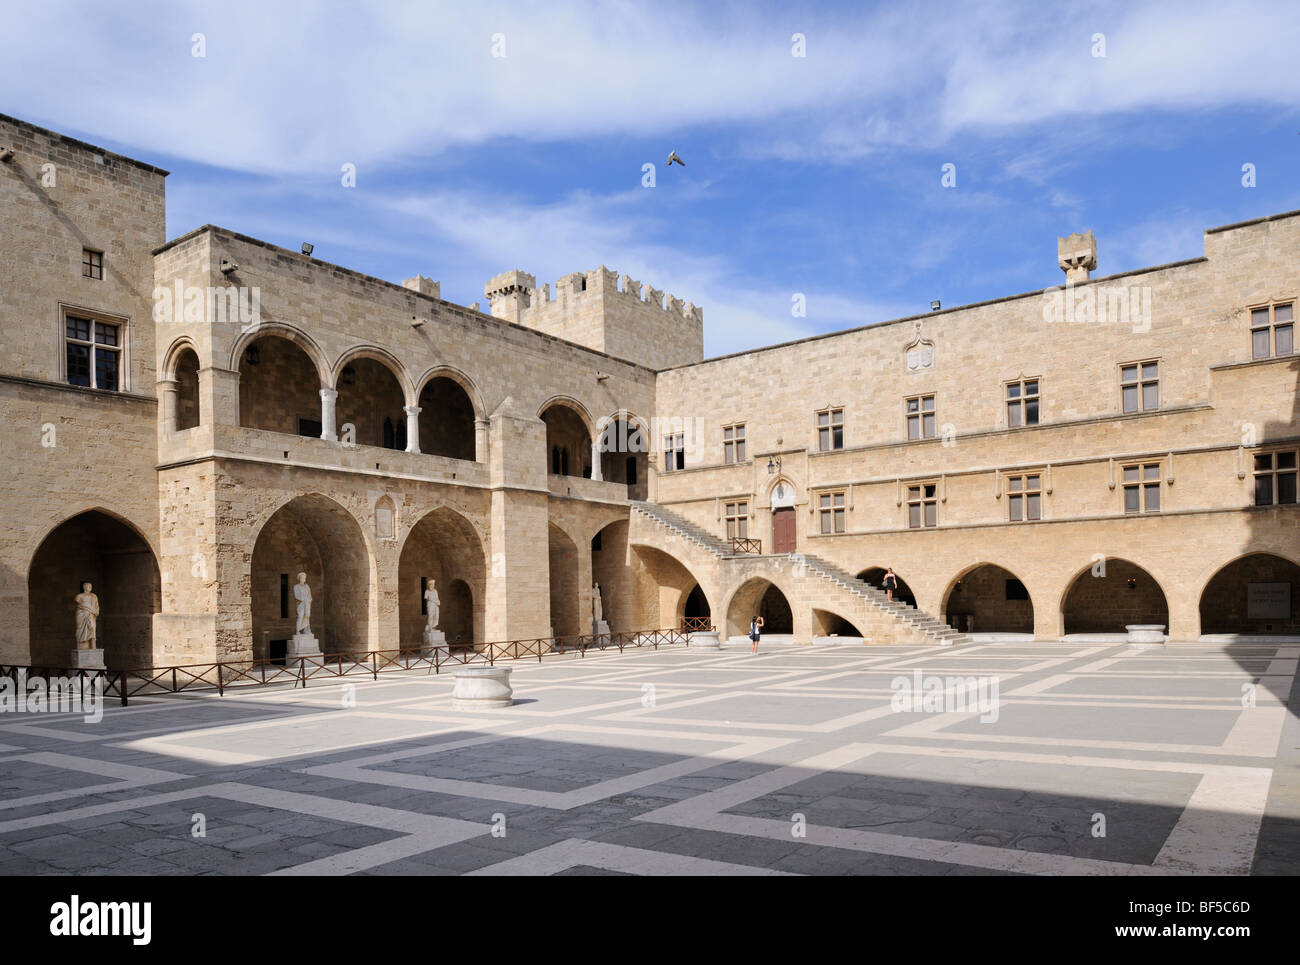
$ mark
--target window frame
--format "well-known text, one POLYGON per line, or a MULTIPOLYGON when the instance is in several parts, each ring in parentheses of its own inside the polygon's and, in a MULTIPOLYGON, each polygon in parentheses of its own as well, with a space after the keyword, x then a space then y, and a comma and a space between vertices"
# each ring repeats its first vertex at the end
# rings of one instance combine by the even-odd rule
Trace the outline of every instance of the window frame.
POLYGON ((1003 382, 1003 395, 1004 411, 1007 429, 1017 429, 1040 425, 1042 418, 1042 377, 1022 377, 1003 382), (1031 401, 1036 407, 1034 421, 1028 421, 1028 405, 1031 401), (1014 409, 1019 412, 1019 423, 1013 423, 1011 413, 1014 409), (1030 383, 1036 388, 1032 394, 1028 393, 1025 387, 1030 383), (1011 393, 1014 387, 1018 393, 1013 397, 1011 393))
POLYGON ((1136 361, 1121 362, 1118 367, 1120 377, 1121 399, 1121 413, 1125 415, 1159 411, 1161 407, 1160 371, 1163 361, 1158 358, 1149 358, 1136 361), (1125 401, 1125 389, 1136 388, 1137 408, 1127 409, 1125 401), (1146 390, 1147 386, 1154 386, 1156 395, 1155 405, 1148 407, 1146 403, 1146 390), (1124 371, 1129 368, 1136 368, 1136 377, 1131 380, 1125 380, 1124 371), (1145 373, 1146 366, 1156 366, 1155 378, 1148 378, 1145 373))
POLYGON ((1163 461, 1140 461, 1122 464, 1120 485, 1121 493, 1121 505, 1124 515, 1130 516, 1158 514, 1163 511, 1163 488, 1164 482, 1163 461), (1129 509, 1129 491, 1135 491, 1137 502, 1137 508, 1129 509), (1156 495, 1156 506, 1151 509, 1148 497, 1153 489, 1156 495), (1128 477, 1130 469, 1137 474, 1131 481, 1128 477), (1150 470, 1156 471, 1154 476, 1150 475, 1150 470))
POLYGON ((935 480, 907 484, 905 503, 907 507, 907 528, 916 529, 937 528, 939 524, 938 515, 939 493, 939 482, 935 480), (933 523, 927 522, 926 508, 933 505, 933 523), (918 508, 918 523, 912 524, 912 507, 918 508), (915 491, 917 496, 911 495, 915 491))
POLYGON ((904 399, 904 408, 906 435, 907 441, 921 441, 938 438, 937 407, 937 393, 932 392, 924 394, 909 396, 904 399), (925 432, 927 416, 931 422, 931 430, 929 434, 925 432), (917 426, 919 435, 912 436, 912 426, 914 421, 917 426), (917 405, 916 411, 912 411, 909 407, 914 401, 917 405), (930 410, 925 410, 925 403, 928 399, 930 403, 930 410))
POLYGON ((104 251, 83 246, 82 261, 82 277, 91 280, 103 280, 103 266, 104 251))
POLYGON ((842 451, 845 447, 844 418, 844 406, 832 406, 816 411, 814 420, 818 444, 818 452, 842 451), (823 439, 824 432, 829 445, 825 445, 823 439), (826 416, 826 423, 822 423, 822 416, 826 416), (838 429, 838 439, 836 434, 838 429))
POLYGON ((58 376, 60 383, 71 388, 122 393, 130 393, 132 384, 130 376, 131 350, 131 326, 129 318, 66 303, 59 303, 57 316, 59 345, 58 376), (98 349, 116 352, 117 358, 117 385, 116 389, 102 388, 95 385, 95 351, 98 349), (71 382, 68 361, 68 344, 86 345, 91 349, 88 360, 91 385, 85 386, 71 382), (95 325, 116 327, 118 344, 114 346, 94 342, 95 325), (90 340, 71 338, 67 335, 69 319, 77 319, 89 322, 90 340))
POLYGON ((729 540, 734 539, 748 539, 749 502, 747 498, 734 500, 724 503, 724 514, 726 538, 729 540))
POLYGON ((746 423, 734 423, 723 426, 723 447, 724 465, 731 465, 740 464, 748 461, 746 433, 746 423))
POLYGON ((685 452, 684 439, 684 433, 668 433, 663 436, 663 446, 662 450, 665 458, 664 471, 669 472, 680 471, 685 468, 684 456, 685 452))
POLYGON ((1261 361, 1274 358, 1287 358, 1296 354, 1295 337, 1295 307, 1297 302, 1294 298, 1255 306, 1246 309, 1251 341, 1251 361, 1261 361), (1292 347, 1286 352, 1278 352, 1277 332, 1279 328, 1288 329, 1292 347), (1268 340, 1268 350, 1266 354, 1257 354, 1255 345, 1256 335, 1264 332, 1268 340), (1276 316, 1279 308, 1289 309, 1290 319, 1279 323, 1276 316), (1268 313, 1264 323, 1256 323, 1255 315, 1260 312, 1268 313))
POLYGON ((1300 484, 1300 449, 1292 448, 1257 450, 1252 453, 1252 460, 1254 468, 1252 472, 1252 505, 1258 507, 1273 507, 1298 505, 1297 485, 1300 484), (1291 476, 1291 500, 1284 502, 1280 500, 1281 491, 1280 480, 1284 476, 1291 476), (1259 502, 1259 481, 1265 478, 1269 480, 1269 502, 1259 502), (1259 460, 1265 457, 1269 458, 1269 467, 1264 469, 1259 469, 1259 460), (1280 456, 1290 456, 1290 465, 1284 467, 1280 465, 1280 456))
POLYGON ((847 490, 834 490, 817 493, 818 535, 831 535, 847 533, 847 490))
POLYGON ((1008 498, 1008 522, 1015 523, 1037 522, 1043 520, 1043 472, 1038 470, 1032 471, 1018 471, 1013 474, 1004 476, 1004 490, 1008 498), (1037 515, 1030 516, 1031 496, 1037 496, 1037 515), (1020 518, 1016 517, 1017 506, 1020 510, 1020 518), (1030 480, 1034 480, 1035 484, 1031 487, 1030 480))

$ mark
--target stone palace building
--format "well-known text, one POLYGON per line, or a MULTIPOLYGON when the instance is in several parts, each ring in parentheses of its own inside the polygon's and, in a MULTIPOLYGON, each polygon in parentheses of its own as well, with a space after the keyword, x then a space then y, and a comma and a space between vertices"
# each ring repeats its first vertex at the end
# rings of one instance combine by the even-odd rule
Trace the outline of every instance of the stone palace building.
POLYGON ((422 275, 395 285, 210 224, 167 240, 163 170, 0 115, 0 409, 1 413, 0 661, 63 666, 74 643, 74 597, 88 580, 101 600, 98 638, 111 668, 278 656, 294 630, 293 582, 304 571, 316 597, 311 623, 326 652, 419 647, 425 580, 436 579, 447 640, 461 646, 591 632, 594 583, 613 631, 682 626, 688 618, 709 619, 727 634, 743 634, 753 614, 802 643, 824 634, 861 635, 871 642, 953 642, 972 632, 1034 635, 1122 632, 1126 624, 1164 624, 1175 641, 1210 635, 1300 634, 1295 608, 1300 558, 1295 310, 1300 291, 1300 211, 1206 230, 1202 258, 1098 278, 1091 233, 1058 240, 1059 286, 705 361, 700 308, 602 267, 543 285, 515 270, 486 284, 487 312, 446 302, 422 275), (894 605, 875 589, 886 565, 901 579, 894 605))

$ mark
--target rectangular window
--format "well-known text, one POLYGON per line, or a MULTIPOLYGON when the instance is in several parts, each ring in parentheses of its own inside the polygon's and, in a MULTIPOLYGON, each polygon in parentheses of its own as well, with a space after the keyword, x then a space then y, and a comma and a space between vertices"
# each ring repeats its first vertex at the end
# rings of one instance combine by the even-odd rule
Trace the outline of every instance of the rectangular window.
POLYGON ((1124 490, 1124 513, 1152 513, 1160 511, 1160 463, 1127 466, 1123 468, 1124 490))
POLYGON ((670 434, 664 436, 664 465, 665 471, 676 471, 684 468, 684 433, 670 434))
POLYGON ((906 400, 907 439, 911 440, 935 438, 936 434, 936 417, 935 396, 930 395, 910 398, 906 400))
POLYGON ((937 527, 937 483, 914 485, 908 487, 908 522, 909 528, 937 527))
POLYGON ((818 441, 819 451, 829 451, 844 449, 843 409, 829 409, 817 413, 818 441))
POLYGON ((1297 504, 1297 469, 1299 453, 1295 450, 1255 454, 1254 461, 1255 506, 1292 505, 1297 504))
POLYGON ((1251 310, 1251 319, 1252 358, 1257 360, 1294 354, 1294 303, 1284 303, 1251 310))
POLYGON ((819 499, 820 530, 821 534, 842 533, 846 532, 846 494, 842 492, 820 494, 819 499))
POLYGON ((1009 521, 1014 522, 1041 520, 1041 508, 1042 495, 1041 488, 1041 477, 1038 473, 1006 477, 1009 513, 1009 521))
POLYGON ((66 373, 68 384, 117 391, 121 388, 120 380, 121 344, 119 325, 68 315, 65 319, 66 373))
POLYGON ((103 274, 103 253, 87 248, 83 248, 83 277, 102 280, 103 274))
POLYGON ((1014 428, 1039 424, 1039 380, 1020 380, 1006 384, 1007 424, 1009 428, 1014 428))
POLYGON ((728 539, 741 539, 748 538, 748 504, 746 500, 726 503, 726 533, 728 539))
POLYGON ((723 428, 724 462, 730 464, 744 462, 746 458, 745 424, 739 424, 723 428))
POLYGON ((1159 390, 1158 361, 1150 360, 1136 363, 1127 363, 1121 366, 1122 409, 1125 414, 1146 411, 1153 411, 1159 408, 1159 390))

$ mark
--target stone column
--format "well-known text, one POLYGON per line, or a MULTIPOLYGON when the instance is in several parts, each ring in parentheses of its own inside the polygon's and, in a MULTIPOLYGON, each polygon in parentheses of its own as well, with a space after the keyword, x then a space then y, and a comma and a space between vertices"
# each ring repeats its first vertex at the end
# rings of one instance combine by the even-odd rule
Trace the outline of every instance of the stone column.
POLYGON ((421 410, 419 405, 404 406, 407 423, 407 446, 405 451, 409 453, 420 453, 418 416, 421 410))
POLYGON ((601 453, 600 448, 599 441, 592 441, 591 448, 592 470, 591 478, 596 481, 603 481, 601 453))
POLYGON ((165 379, 158 381, 161 393, 163 428, 163 434, 168 435, 177 431, 178 419, 178 381, 174 379, 165 379))
POLYGON ((490 421, 485 419, 475 419, 475 446, 476 450, 475 461, 481 463, 487 463, 489 456, 489 437, 490 421))
POLYGON ((321 399, 321 422, 322 426, 321 439, 329 441, 337 441, 337 436, 335 423, 336 419, 335 407, 338 392, 333 389, 323 388, 319 390, 321 399))

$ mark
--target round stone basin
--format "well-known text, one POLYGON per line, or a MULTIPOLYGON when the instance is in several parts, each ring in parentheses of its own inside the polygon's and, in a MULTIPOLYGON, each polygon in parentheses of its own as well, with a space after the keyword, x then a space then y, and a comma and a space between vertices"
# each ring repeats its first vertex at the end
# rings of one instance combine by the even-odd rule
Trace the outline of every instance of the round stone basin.
POLYGON ((452 706, 457 709, 479 709, 512 706, 513 702, 513 693, 510 681, 511 667, 462 667, 453 671, 454 683, 452 706))

